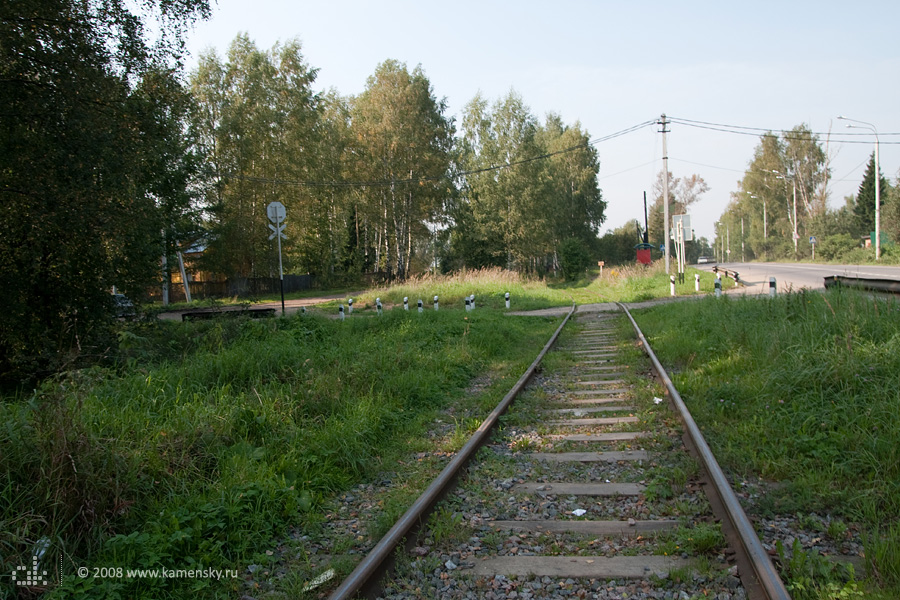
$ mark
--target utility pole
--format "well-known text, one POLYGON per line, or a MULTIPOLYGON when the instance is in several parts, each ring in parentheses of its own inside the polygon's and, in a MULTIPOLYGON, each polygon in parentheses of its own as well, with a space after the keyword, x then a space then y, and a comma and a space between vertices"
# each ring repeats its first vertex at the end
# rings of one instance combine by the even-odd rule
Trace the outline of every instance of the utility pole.
POLYGON ((668 131, 666 128, 666 116, 663 112, 661 116, 661 121, 658 122, 662 127, 661 131, 662 135, 662 154, 664 175, 663 188, 664 228, 664 248, 665 270, 668 275, 669 271, 669 200, 668 177, 668 170, 667 141, 666 134, 668 131))

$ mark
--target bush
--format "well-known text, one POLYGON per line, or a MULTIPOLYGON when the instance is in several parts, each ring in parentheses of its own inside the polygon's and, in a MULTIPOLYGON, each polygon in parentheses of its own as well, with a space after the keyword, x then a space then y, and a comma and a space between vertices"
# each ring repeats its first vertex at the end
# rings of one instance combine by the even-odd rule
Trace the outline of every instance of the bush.
POLYGON ((572 238, 562 242, 559 246, 558 251, 560 265, 564 278, 570 281, 579 278, 589 266, 591 261, 588 251, 583 242, 577 239, 572 238))

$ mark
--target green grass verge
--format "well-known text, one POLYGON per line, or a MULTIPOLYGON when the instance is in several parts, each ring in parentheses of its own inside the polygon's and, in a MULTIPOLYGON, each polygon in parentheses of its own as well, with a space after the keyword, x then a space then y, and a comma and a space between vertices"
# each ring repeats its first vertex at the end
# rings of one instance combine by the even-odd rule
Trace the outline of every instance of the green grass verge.
MULTIPOLYGON (((249 564, 266 564, 265 549, 288 529, 322 517, 318 513, 326 498, 373 474, 425 432, 438 411, 459 400, 473 377, 486 371, 517 378, 552 333, 559 319, 508 319, 497 311, 447 310, 420 315, 396 309, 379 318, 353 318, 343 322, 310 315, 260 321, 230 320, 198 324, 169 322, 136 325, 120 335, 126 358, 121 369, 88 369, 45 384, 30 398, 0 403, 0 568, 8 575, 19 565, 30 565, 30 555, 38 540, 49 539, 51 579, 63 554, 63 583, 50 591, 50 598, 137 597, 234 597, 241 580, 77 577, 76 567, 101 568, 233 569, 244 575, 249 564)), ((0 591, 13 593, 7 575, 0 591)))
POLYGON ((823 294, 802 292, 770 298, 710 298, 694 303, 678 303, 639 311, 635 317, 670 374, 723 466, 739 476, 753 474, 779 482, 761 503, 761 509, 784 514, 820 512, 863 524, 869 533, 866 554, 873 580, 895 594, 900 585, 900 526, 900 329, 900 303, 894 300, 877 300, 855 292, 834 291, 823 294))

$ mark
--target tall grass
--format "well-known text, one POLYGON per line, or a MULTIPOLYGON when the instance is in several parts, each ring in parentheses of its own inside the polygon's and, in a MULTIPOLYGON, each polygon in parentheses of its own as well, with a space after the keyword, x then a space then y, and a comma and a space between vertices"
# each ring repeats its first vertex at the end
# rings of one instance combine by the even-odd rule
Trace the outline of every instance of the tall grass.
MULTIPOLYGON (((505 292, 511 293, 511 310, 533 310, 570 305, 574 302, 580 304, 603 302, 635 302, 670 297, 670 281, 661 261, 650 266, 628 265, 601 269, 592 267, 578 281, 556 282, 530 278, 499 268, 463 271, 452 275, 415 277, 400 285, 370 290, 354 299, 355 307, 372 309, 378 297, 385 304, 401 305, 404 297, 408 297, 411 309, 416 306, 417 300, 421 299, 426 307, 431 307, 435 295, 439 296, 440 306, 463 307, 465 297, 474 294, 478 306, 500 309, 505 306, 505 292)), ((681 295, 695 295, 694 273, 701 275, 701 294, 713 291, 714 276, 710 273, 688 269, 684 283, 676 283, 676 294, 681 295)), ((339 301, 327 304, 327 310, 333 309, 339 301)))
POLYGON ((782 295, 776 299, 728 298, 642 310, 636 317, 663 361, 673 370, 675 382, 724 466, 739 474, 755 474, 784 483, 766 498, 768 509, 780 512, 821 511, 864 524, 871 531, 867 557, 894 557, 871 565, 882 581, 891 586, 900 586, 900 563, 896 553, 879 550, 900 543, 897 524, 900 517, 900 303, 845 291, 833 291, 823 294, 804 292, 782 295))
POLYGON ((407 442, 427 429, 436 412, 460 397, 472 377, 488 369, 518 376, 553 330, 553 319, 506 319, 497 311, 444 310, 421 315, 396 309, 379 318, 352 318, 342 322, 309 315, 266 321, 229 321, 201 324, 165 322, 140 325, 121 336, 125 359, 121 368, 89 369, 46 383, 29 398, 0 403, 0 569, 7 574, 19 565, 30 565, 30 555, 39 540, 50 540, 50 571, 55 574, 60 553, 64 556, 63 581, 51 591, 50 597, 184 597, 188 592, 203 597, 234 596, 240 581, 87 579, 75 575, 75 568, 100 566, 237 569, 241 574, 286 528, 323 517, 318 513, 326 498, 384 468, 382 461, 406 449, 407 442))

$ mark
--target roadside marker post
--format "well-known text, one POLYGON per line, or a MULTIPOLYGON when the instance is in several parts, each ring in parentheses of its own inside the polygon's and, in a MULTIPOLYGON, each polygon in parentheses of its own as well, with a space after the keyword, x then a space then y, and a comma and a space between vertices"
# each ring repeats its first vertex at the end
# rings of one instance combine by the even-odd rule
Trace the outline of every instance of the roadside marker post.
POLYGON ((339 308, 339 317, 341 321, 343 321, 345 317, 344 305, 340 303, 339 308))
POLYGON ((673 275, 671 276, 670 277, 670 295, 674 297, 676 295, 675 286, 675 276, 673 275))
POLYGON ((434 302, 434 310, 437 311, 439 310, 439 298, 436 294, 434 297, 433 304, 434 302))
POLYGON ((509 309, 510 307, 510 294, 511 293, 507 292, 505 294, 505 305, 506 309, 509 309))
POLYGON ((420 313, 424 312, 423 311, 423 302, 420 298, 417 303, 418 311, 420 313))
POLYGON ((716 298, 720 298, 722 293, 722 286, 721 277, 717 274, 715 282, 715 296, 716 298))
POLYGON ((351 297, 348 301, 348 315, 352 315, 353 309, 353 300, 351 297))
POLYGON ((695 274, 695 291, 699 292, 700 290, 700 284, 699 280, 700 278, 699 274, 695 274))
POLYGON ((777 292, 776 285, 776 278, 774 277, 770 277, 769 282, 769 296, 773 298, 776 297, 777 292))
POLYGON ((404 306, 404 310, 408 311, 409 310, 408 297, 404 297, 403 302, 404 306))

